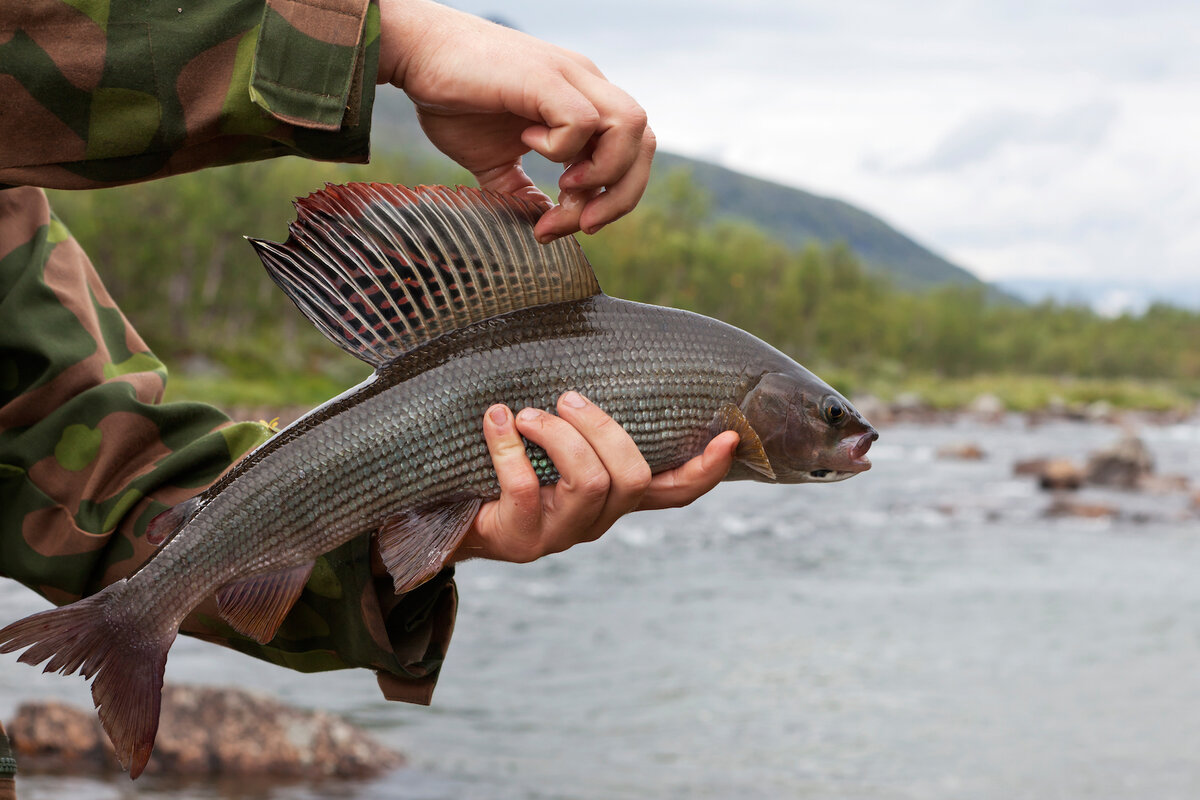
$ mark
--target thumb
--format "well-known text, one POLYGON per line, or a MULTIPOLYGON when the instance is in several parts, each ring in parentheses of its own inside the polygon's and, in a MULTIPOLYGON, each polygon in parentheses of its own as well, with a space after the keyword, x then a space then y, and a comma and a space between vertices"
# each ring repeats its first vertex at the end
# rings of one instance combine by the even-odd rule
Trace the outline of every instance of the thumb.
POLYGON ((553 203, 547 195, 537 188, 526 172, 519 159, 508 164, 479 171, 473 173, 481 188, 504 194, 510 194, 530 201, 544 211, 552 207, 553 203))

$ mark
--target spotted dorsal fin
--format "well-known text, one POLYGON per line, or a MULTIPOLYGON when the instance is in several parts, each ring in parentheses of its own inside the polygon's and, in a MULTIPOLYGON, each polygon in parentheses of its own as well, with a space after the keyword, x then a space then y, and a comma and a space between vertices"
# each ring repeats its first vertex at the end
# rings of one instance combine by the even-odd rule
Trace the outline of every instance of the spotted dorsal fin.
POLYGON ((297 217, 284 244, 250 239, 271 277, 325 336, 351 354, 377 367, 448 331, 521 308, 589 297, 601 292, 593 272, 577 242, 569 236, 541 246, 532 233, 542 210, 527 198, 462 187, 423 186, 412 189, 385 183, 332 185, 296 201, 297 217))

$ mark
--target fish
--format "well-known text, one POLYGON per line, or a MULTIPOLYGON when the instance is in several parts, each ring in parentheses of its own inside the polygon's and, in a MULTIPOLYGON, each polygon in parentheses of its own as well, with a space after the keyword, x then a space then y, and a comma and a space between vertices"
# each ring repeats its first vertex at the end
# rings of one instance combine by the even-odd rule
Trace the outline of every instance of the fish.
MULTIPOLYGON (((144 770, 156 738, 166 657, 185 615, 215 593, 221 617, 235 630, 264 644, 273 638, 307 582, 316 558, 354 537, 370 533, 399 594, 437 575, 460 542, 482 504, 501 494, 480 424, 492 403, 551 410, 564 391, 580 391, 625 428, 655 473, 681 466, 725 429, 740 434, 728 479, 787 484, 841 481, 870 468, 867 452, 879 435, 847 399, 793 359, 743 330, 692 312, 617 299, 604 294, 578 242, 571 236, 540 246, 532 233, 542 209, 528 199, 471 188, 358 183, 328 186, 294 202, 297 216, 284 243, 249 238, 272 280, 331 342, 375 368, 369 379, 311 411, 252 451, 206 490, 152 519, 145 536, 159 548, 136 572, 77 602, 18 620, 0 630, 0 653, 22 651, 20 661, 88 679, 103 728, 132 779, 144 770)), ((527 452, 543 485, 560 478, 544 450, 527 441, 527 452)))

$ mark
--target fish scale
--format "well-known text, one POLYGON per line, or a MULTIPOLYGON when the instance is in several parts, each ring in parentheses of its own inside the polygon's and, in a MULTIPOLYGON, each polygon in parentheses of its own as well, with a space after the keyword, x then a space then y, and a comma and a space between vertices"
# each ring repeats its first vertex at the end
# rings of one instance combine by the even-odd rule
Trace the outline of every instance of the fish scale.
MULTIPOLYGON (((569 237, 542 248, 531 234, 540 211, 526 200, 470 190, 357 184, 330 187, 297 202, 298 216, 284 245, 251 239, 272 278, 331 342, 376 367, 371 379, 303 416, 250 454, 205 491, 152 520, 146 538, 164 544, 137 572, 76 603, 19 620, 0 630, 0 653, 27 648, 20 660, 90 677, 101 722, 123 764, 137 777, 149 757, 157 728, 163 666, 181 620, 215 592, 221 616, 238 631, 263 643, 273 638, 307 582, 316 558, 354 537, 369 533, 398 593, 410 590, 440 571, 456 550, 482 503, 501 494, 480 421, 493 403, 552 411, 567 390, 582 392, 626 430, 655 474, 682 465, 724 429, 737 431, 740 439, 728 478, 786 482, 841 480, 870 467, 864 456, 876 434, 844 398, 790 358, 742 330, 699 315, 604 296, 577 244, 569 237)), ((558 469, 540 445, 525 442, 531 465, 544 485, 560 480, 558 469)))

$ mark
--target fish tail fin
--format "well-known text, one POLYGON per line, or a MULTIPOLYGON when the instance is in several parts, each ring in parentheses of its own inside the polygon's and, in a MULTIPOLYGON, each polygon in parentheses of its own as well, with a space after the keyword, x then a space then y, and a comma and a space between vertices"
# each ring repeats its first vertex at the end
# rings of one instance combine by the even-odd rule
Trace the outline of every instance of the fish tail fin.
POLYGON ((149 758, 158 728, 163 675, 168 651, 176 635, 174 628, 165 634, 144 629, 114 606, 124 581, 119 581, 96 594, 66 606, 38 613, 17 621, 0 630, 0 653, 8 653, 27 648, 18 660, 33 665, 49 660, 43 670, 68 675, 77 671, 92 682, 92 694, 103 728, 114 746, 117 756, 132 778, 141 774, 149 758))

